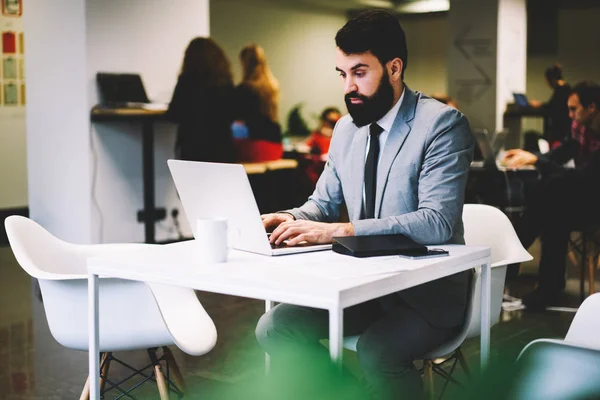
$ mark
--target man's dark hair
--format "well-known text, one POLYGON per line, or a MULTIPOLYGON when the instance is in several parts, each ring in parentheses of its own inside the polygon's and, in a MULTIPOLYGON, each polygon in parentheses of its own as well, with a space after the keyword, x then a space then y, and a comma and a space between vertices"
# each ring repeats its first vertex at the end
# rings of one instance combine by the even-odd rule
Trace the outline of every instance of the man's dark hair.
POLYGON ((329 113, 334 112, 341 114, 341 113, 338 108, 334 107, 328 107, 324 109, 321 114, 320 117, 321 120, 326 120, 327 117, 329 113))
POLYGON ((385 11, 379 10, 371 10, 362 13, 348 21, 337 33, 335 39, 337 47, 341 49, 345 54, 358 54, 370 51, 380 62, 384 66, 389 61, 395 58, 400 58, 403 62, 401 77, 404 81, 404 71, 408 64, 407 53, 406 36, 397 18, 385 11))
POLYGON ((562 67, 558 64, 554 64, 553 66, 549 67, 545 70, 545 76, 547 80, 551 81, 562 80, 563 78, 562 71, 562 67))
POLYGON ((598 109, 600 106, 600 87, 597 83, 590 81, 583 81, 576 84, 573 88, 571 94, 576 94, 578 97, 580 102, 583 107, 587 107, 594 103, 598 109))

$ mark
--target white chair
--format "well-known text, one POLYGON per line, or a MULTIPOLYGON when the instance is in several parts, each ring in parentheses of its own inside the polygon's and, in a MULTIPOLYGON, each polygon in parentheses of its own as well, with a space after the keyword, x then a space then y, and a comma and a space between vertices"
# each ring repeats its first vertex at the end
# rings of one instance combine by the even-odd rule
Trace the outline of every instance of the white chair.
MULTIPOLYGON (((109 380, 107 376, 111 360, 121 363, 143 377, 156 380, 162 400, 169 399, 169 390, 182 397, 184 389, 183 379, 176 362, 167 346, 175 344, 186 353, 193 355, 203 355, 215 346, 217 335, 215 325, 198 300, 193 290, 184 288, 107 278, 101 278, 99 288, 99 322, 101 361, 101 393, 114 389, 122 393, 129 393, 132 389, 124 389, 109 380), (147 348, 152 364, 140 370, 135 370, 112 356, 112 352, 147 348), (173 380, 162 374, 161 360, 166 362, 168 372, 172 372, 173 380), (160 358, 155 353, 160 346, 164 352, 160 358), (152 366, 153 370, 149 376, 144 371, 152 366), (111 387, 104 389, 107 382, 111 387)), ((132 251, 149 245, 135 244, 78 245, 65 242, 56 238, 32 220, 19 216, 10 216, 4 221, 10 245, 19 264, 31 276, 39 280, 47 321, 53 337, 66 348, 88 351, 88 291, 86 261, 88 257, 132 251)), ((89 398, 89 377, 81 395, 81 399, 89 398)))
POLYGON ((569 328, 564 340, 550 339, 538 339, 531 342, 523 349, 518 358, 516 374, 517 378, 512 391, 514 399, 553 399, 576 398, 598 398, 600 391, 600 337, 598 333, 600 328, 600 293, 590 296, 581 304, 569 328))
MULTIPOLYGON (((463 211, 464 236, 466 245, 477 245, 491 247, 491 300, 490 327, 499 321, 507 265, 527 261, 532 259, 531 255, 523 248, 510 221, 506 215, 499 210, 491 206, 475 204, 465 204, 463 211)), ((468 376, 469 370, 460 348, 465 339, 476 337, 480 335, 480 313, 481 309, 480 298, 480 268, 477 268, 472 280, 471 294, 464 326, 461 332, 454 338, 438 348, 423 356, 423 370, 426 392, 429 398, 433 398, 433 371, 447 379, 440 396, 444 393, 448 381, 459 383, 451 376, 457 361, 468 376), (441 366, 452 361, 451 373, 447 373, 441 366)), ((359 336, 352 336, 344 339, 344 347, 355 352, 359 336)))

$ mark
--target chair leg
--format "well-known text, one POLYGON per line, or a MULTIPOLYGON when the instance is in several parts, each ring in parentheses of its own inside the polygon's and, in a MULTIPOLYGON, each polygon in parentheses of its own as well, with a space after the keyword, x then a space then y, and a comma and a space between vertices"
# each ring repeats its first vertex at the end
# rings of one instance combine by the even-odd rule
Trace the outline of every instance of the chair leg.
POLYGON ((83 388, 82 392, 80 396, 80 400, 89 400, 90 396, 90 381, 89 374, 83 388))
POLYGON ((101 394, 103 393, 105 384, 105 380, 108 375, 110 365, 112 358, 112 352, 106 352, 102 354, 100 366, 101 364, 101 371, 99 385, 101 394))
POLYGON ((583 302, 585 298, 584 284, 585 278, 585 272, 587 253, 587 238, 585 234, 582 234, 582 250, 581 255, 580 278, 580 296, 581 302, 583 302))
POLYGON ((154 372, 160 396, 160 400, 170 400, 168 386, 163 374, 161 365, 156 355, 156 347, 151 349, 147 349, 149 356, 154 367, 154 372))
POLYGON ((461 348, 459 347, 455 352, 457 358, 459 363, 465 374, 469 380, 471 377, 471 373, 463 353, 462 352, 461 348))
MULTIPOLYGON (((89 400, 90 396, 90 379, 88 374, 84 387, 80 396, 80 400, 89 400)), ((105 365, 104 362, 107 357, 107 354, 113 354, 111 353, 101 353, 101 360, 100 365, 103 366, 101 373, 102 376, 107 376, 108 370, 108 364, 110 363, 110 359, 105 365)), ((104 380, 101 376, 99 383, 100 383, 100 392, 102 393, 104 386, 104 380)))
POLYGON ((163 349, 164 356, 169 366, 171 373, 172 371, 173 380, 179 389, 181 390, 182 394, 185 394, 186 389, 184 380, 177 363, 171 351, 168 347, 164 346, 163 349))
POLYGON ((425 399, 430 400, 434 400, 434 395, 433 372, 433 360, 423 360, 423 375, 424 383, 425 399))
POLYGON ((154 371, 155 375, 160 396, 160 400, 168 400, 170 399, 169 394, 169 392, 166 381, 162 372, 162 368, 159 364, 154 366, 154 371))
POLYGON ((591 251, 589 252, 590 254, 588 258, 588 277, 589 283, 588 281, 589 289, 589 295, 591 295, 596 292, 595 291, 595 276, 596 258, 595 260, 596 249, 593 243, 590 243, 591 251))

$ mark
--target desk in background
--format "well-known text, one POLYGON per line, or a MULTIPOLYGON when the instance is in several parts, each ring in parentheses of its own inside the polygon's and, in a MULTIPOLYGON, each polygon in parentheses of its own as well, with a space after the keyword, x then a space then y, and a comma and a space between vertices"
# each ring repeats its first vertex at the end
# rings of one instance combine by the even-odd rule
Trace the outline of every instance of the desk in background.
POLYGON ((193 240, 169 245, 149 246, 144 249, 112 256, 89 258, 87 262, 89 277, 89 375, 92 400, 99 400, 99 342, 98 305, 99 276, 133 280, 186 287, 204 291, 265 300, 267 311, 274 301, 329 310, 329 338, 331 359, 341 362, 343 339, 343 310, 348 307, 477 267, 482 267, 481 284, 481 356, 482 368, 486 365, 489 353, 490 329, 491 252, 489 248, 459 245, 435 246, 450 251, 450 256, 418 260, 408 260, 395 256, 356 258, 325 251, 277 257, 271 257, 240 251, 232 251, 226 263, 204 265, 196 261, 195 254, 197 250, 193 240))
POLYGON ((110 122, 120 122, 125 121, 141 123, 142 143, 143 198, 143 209, 139 211, 137 216, 138 222, 143 222, 145 230, 145 243, 155 243, 155 222, 166 218, 166 208, 155 208, 155 182, 154 159, 154 122, 164 119, 166 109, 153 110, 138 108, 108 108, 96 106, 91 111, 91 121, 95 123, 110 122))
POLYGON ((538 117, 544 119, 543 128, 543 132, 547 132, 548 120, 546 117, 544 109, 541 107, 534 107, 530 106, 524 107, 512 104, 507 104, 506 110, 503 116, 503 122, 504 128, 508 130, 508 134, 505 141, 505 149, 522 148, 522 118, 527 117, 538 117))

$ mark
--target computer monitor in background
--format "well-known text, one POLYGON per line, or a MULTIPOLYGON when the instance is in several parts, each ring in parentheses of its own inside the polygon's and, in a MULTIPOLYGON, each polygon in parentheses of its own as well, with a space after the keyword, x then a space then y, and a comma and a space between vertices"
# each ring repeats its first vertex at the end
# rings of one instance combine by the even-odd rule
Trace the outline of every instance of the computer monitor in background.
POLYGON ((506 138, 508 134, 508 130, 507 129, 503 129, 503 130, 496 132, 496 133, 491 141, 492 148, 494 152, 494 155, 497 156, 500 151, 504 148, 506 138))
POLYGON ((513 93, 513 95, 515 103, 516 104, 521 107, 527 107, 530 105, 528 100, 525 94, 519 93, 513 93))
POLYGON ((484 166, 489 167, 496 167, 495 155, 496 155, 493 149, 486 129, 473 129, 473 135, 476 140, 476 144, 474 160, 477 161, 483 161, 484 166))
POLYGON ((125 106, 129 103, 149 103, 149 101, 140 75, 129 73, 112 73, 98 72, 96 76, 100 97, 101 104, 106 105, 112 105, 125 106))

